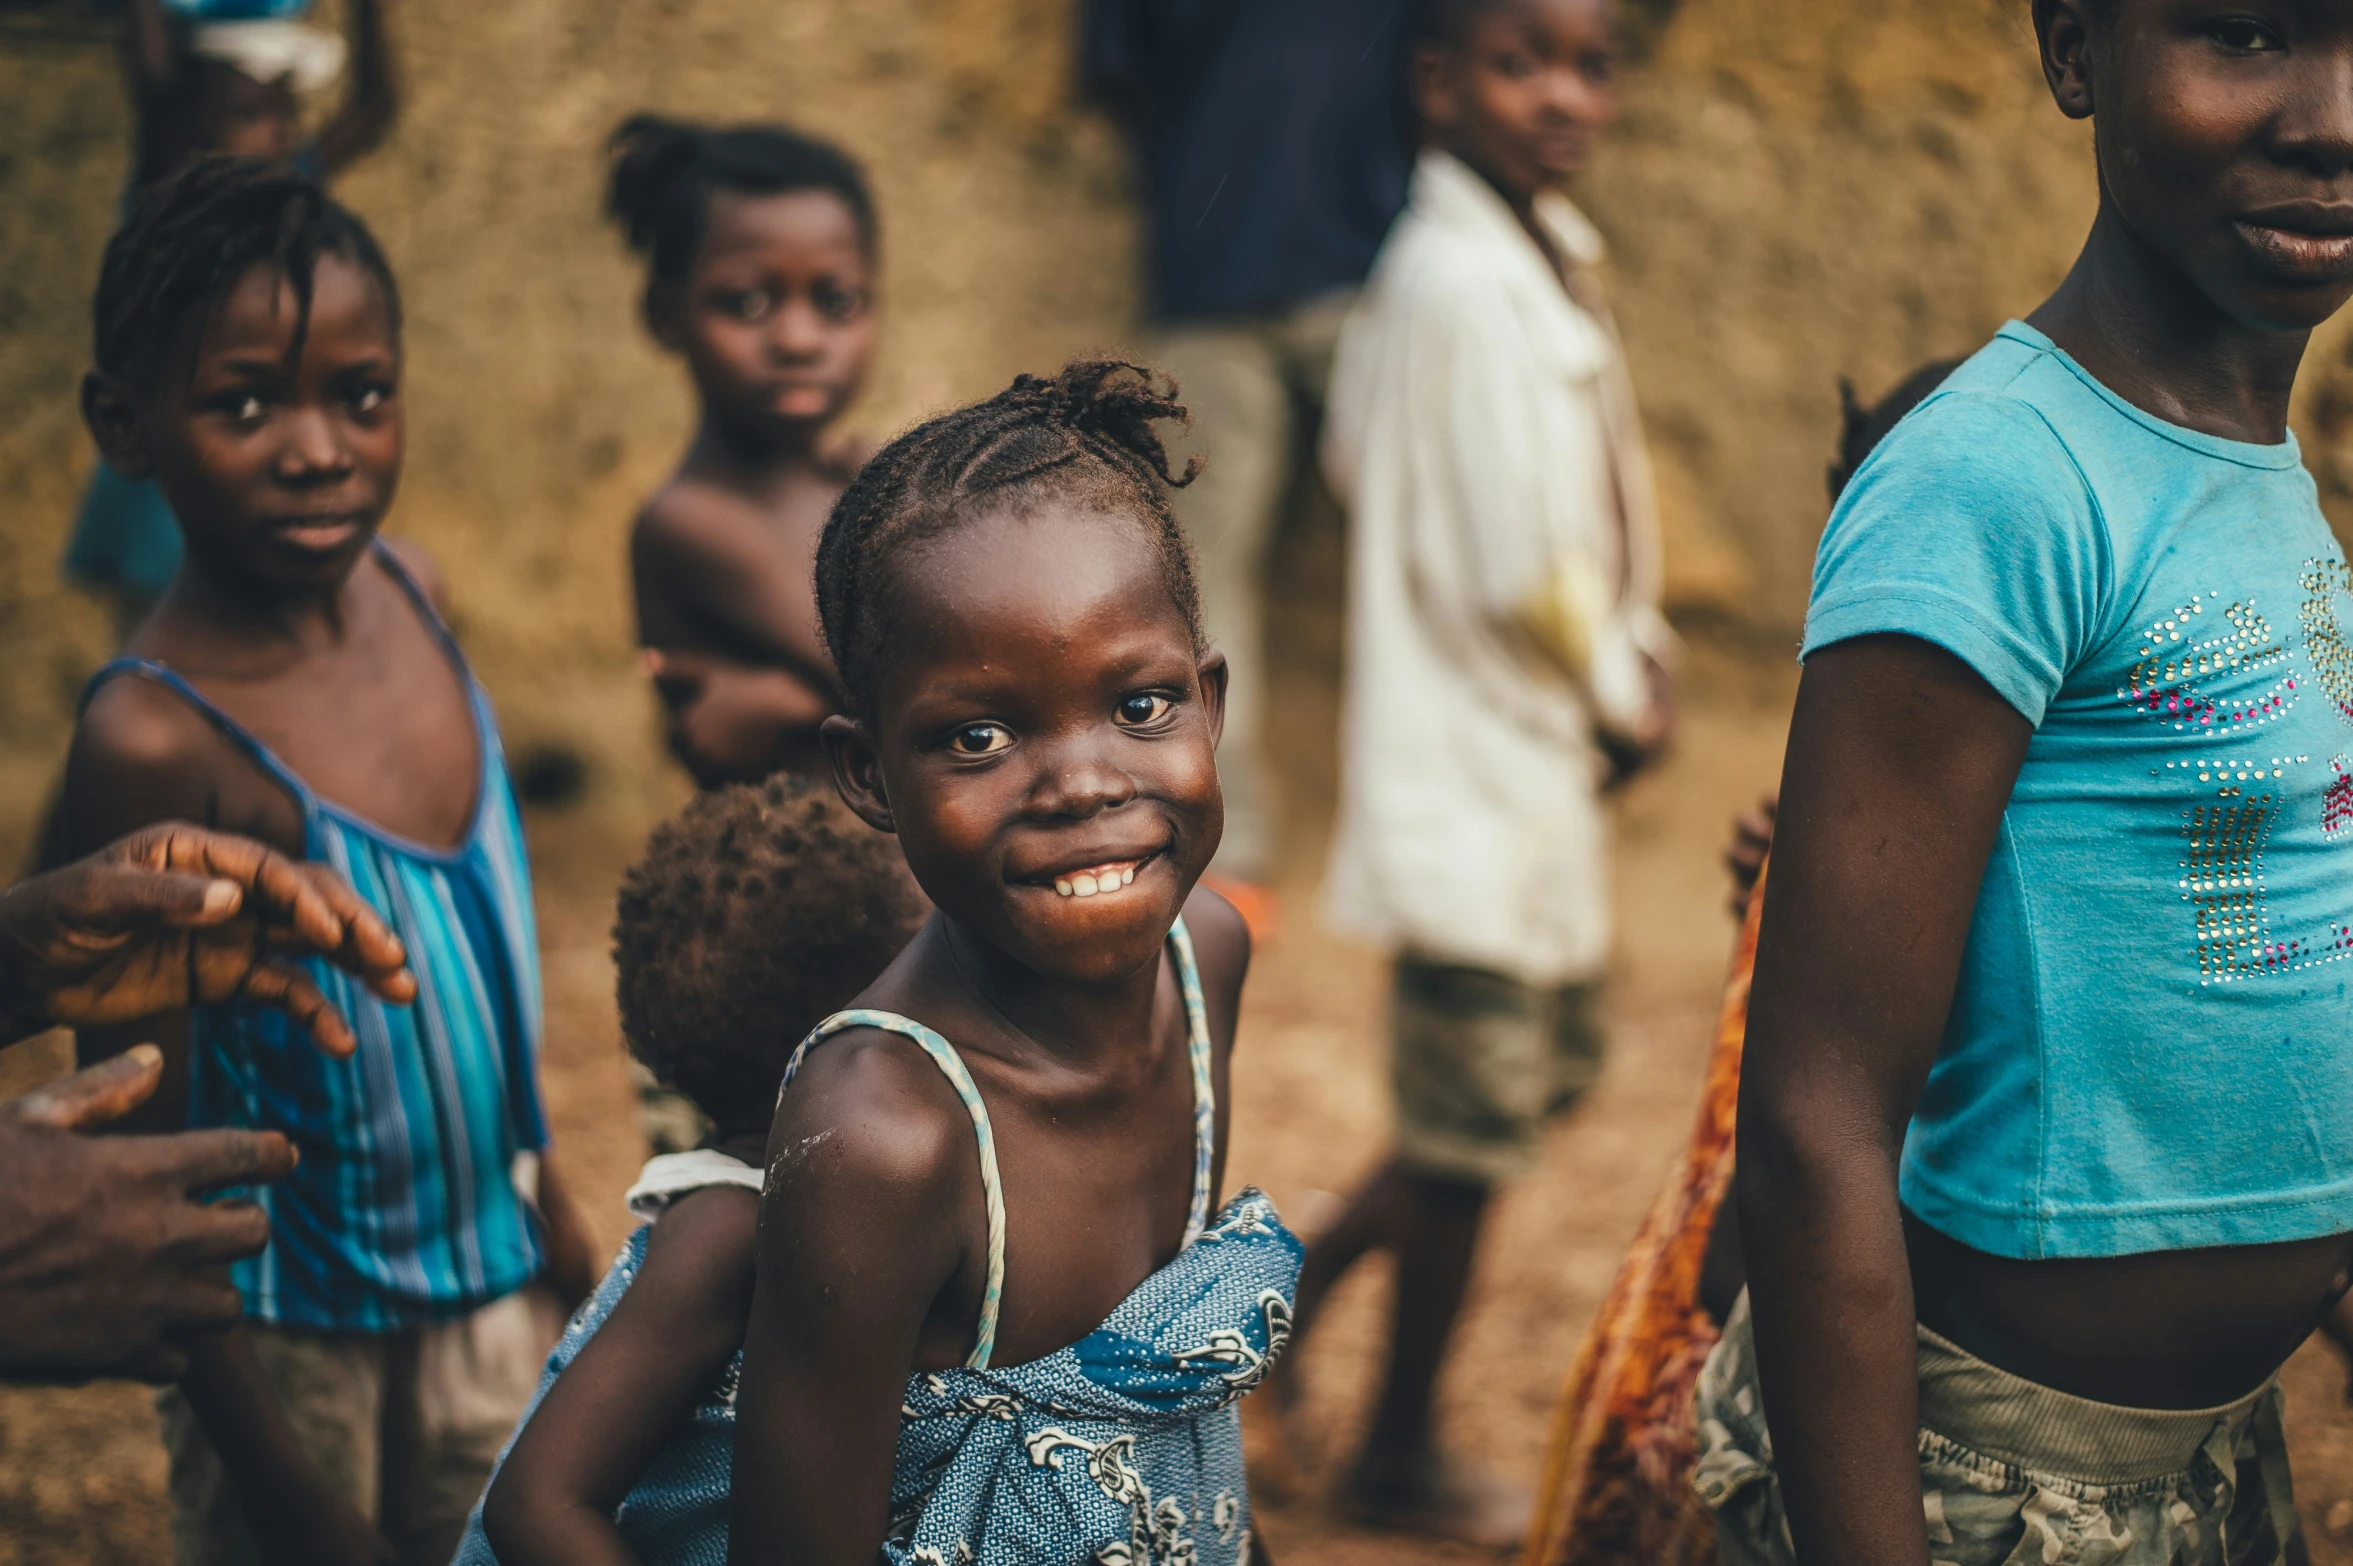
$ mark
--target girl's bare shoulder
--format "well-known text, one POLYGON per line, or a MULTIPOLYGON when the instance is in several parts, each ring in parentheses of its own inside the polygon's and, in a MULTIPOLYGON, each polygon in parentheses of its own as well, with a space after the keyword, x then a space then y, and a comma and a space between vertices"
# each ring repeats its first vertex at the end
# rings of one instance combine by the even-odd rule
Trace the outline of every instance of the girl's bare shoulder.
POLYGON ((952 1081, 913 1039, 884 1028, 855 1026, 813 1045, 779 1102, 767 1148, 767 1191, 771 1196, 788 1187, 841 1196, 892 1194, 900 1198, 951 1197, 977 1176, 976 1128, 952 1081))

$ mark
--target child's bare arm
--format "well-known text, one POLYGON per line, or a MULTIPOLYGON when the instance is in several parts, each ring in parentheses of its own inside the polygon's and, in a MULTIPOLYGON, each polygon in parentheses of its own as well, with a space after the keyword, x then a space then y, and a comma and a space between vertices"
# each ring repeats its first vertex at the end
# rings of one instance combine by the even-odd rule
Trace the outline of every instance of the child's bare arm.
POLYGON ((935 1302, 964 1264, 970 1236, 986 1230, 973 1126, 944 1078, 905 1041, 852 1034, 825 1043, 786 1094, 769 1145, 770 1169, 762 1204, 757 1281, 745 1341, 730 1508, 730 1563, 792 1562, 794 1566, 870 1566, 885 1535, 904 1389, 935 1302))
POLYGON ((487 1497, 483 1517, 487 1537, 503 1566, 635 1566, 636 1558, 613 1523, 612 1514, 669 1435, 711 1388, 740 1344, 751 1299, 758 1197, 739 1187, 715 1187, 680 1198, 655 1224, 639 1274, 605 1322, 558 1379, 516 1441, 487 1497))
POLYGON ((805 747, 811 760, 817 756, 817 736, 824 720, 838 708, 832 695, 787 669, 743 664, 716 653, 650 649, 644 657, 667 712, 667 738, 673 754, 704 789, 761 777, 794 760, 794 750, 805 747))
POLYGON ((653 596, 689 608, 696 622, 714 627, 740 656, 761 658, 787 669, 833 700, 837 682, 817 618, 814 589, 814 543, 806 561, 779 550, 770 524, 738 501, 680 486, 660 498, 640 516, 632 538, 632 562, 641 602, 653 596))
POLYGON ((152 91, 171 80, 178 58, 172 26, 161 0, 130 0, 125 13, 120 49, 126 76, 139 91, 152 91))
POLYGON ((397 1558, 390 1544, 357 1508, 334 1491, 315 1468, 270 1387, 243 1326, 190 1334, 186 1340, 188 1364, 180 1385, 237 1492, 261 1558, 272 1566, 388 1566, 397 1558))
POLYGON ((353 0, 351 21, 353 36, 353 77, 350 95, 341 109, 319 134, 318 149, 321 164, 330 175, 372 150, 383 140, 398 113, 398 88, 384 15, 387 0, 353 0))
POLYGON ((1792 727, 1756 966, 1738 1113, 1737 1183, 1762 1381, 1797 1558, 1810 1562, 1924 1563, 1929 1558, 1918 1489, 1915 1309, 1897 1189, 1897 1162, 1906 1128, 1945 1026, 1980 883, 2032 730, 2025 719, 1952 654, 1909 636, 1873 636, 1831 646, 1807 660, 1792 727))

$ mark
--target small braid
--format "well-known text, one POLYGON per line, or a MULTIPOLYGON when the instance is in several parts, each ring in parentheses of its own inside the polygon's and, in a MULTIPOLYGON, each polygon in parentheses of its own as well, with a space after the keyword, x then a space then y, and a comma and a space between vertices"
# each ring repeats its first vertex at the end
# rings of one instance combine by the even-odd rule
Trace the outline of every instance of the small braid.
POLYGON ((853 711, 870 716, 886 631, 880 609, 892 560, 910 545, 992 512, 1054 498, 1133 518, 1153 535, 1169 591, 1197 648, 1204 645, 1194 564, 1166 492, 1191 482, 1201 465, 1194 457, 1177 473, 1156 426, 1162 420, 1190 421, 1173 381, 1143 366, 1120 360, 1081 360, 1049 378, 1024 374, 994 397, 924 422, 892 441, 866 465, 834 507, 818 547, 816 586, 822 628, 853 711))
POLYGON ((153 382, 169 349, 184 340, 191 319, 199 325, 251 266, 268 265, 293 288, 298 306, 293 351, 298 357, 307 335, 315 269, 321 256, 334 255, 373 275, 383 290, 396 338, 400 322, 399 294, 391 269, 366 226, 314 181, 254 159, 207 156, 142 190, 104 253, 93 309, 93 358, 100 372, 141 384, 153 382))

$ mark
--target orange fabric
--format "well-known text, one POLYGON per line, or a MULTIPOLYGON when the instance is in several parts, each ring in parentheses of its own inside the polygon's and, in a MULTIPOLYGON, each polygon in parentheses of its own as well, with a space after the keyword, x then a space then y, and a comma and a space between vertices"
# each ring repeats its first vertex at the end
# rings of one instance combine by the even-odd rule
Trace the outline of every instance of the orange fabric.
POLYGON ((1522 1566, 1712 1566, 1716 1553, 1713 1519, 1689 1486, 1698 1442, 1692 1399, 1701 1366, 1720 1334, 1698 1301, 1698 1283, 1713 1221, 1732 1173, 1736 1103, 1762 892, 1761 878, 1734 952, 1696 1122, 1684 1156, 1654 1204, 1574 1359, 1556 1406, 1536 1523, 1530 1532, 1522 1566))

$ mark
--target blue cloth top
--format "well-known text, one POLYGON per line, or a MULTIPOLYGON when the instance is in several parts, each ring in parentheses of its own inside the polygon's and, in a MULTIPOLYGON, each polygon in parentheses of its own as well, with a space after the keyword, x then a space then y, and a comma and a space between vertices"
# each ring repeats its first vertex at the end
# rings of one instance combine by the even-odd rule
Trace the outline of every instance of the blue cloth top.
MULTIPOLYGON (((1113 1561, 1240 1566, 1249 1558, 1250 1522, 1236 1401, 1262 1377, 1287 1339, 1301 1248, 1260 1191, 1244 1189, 1208 1222, 1215 1118, 1207 1021, 1189 936, 1180 920, 1170 935, 1188 1015, 1197 1147, 1187 1227, 1180 1255, 1141 1284, 1097 1329, 1075 1344, 1024 1366, 992 1367, 1004 1262, 1005 1213, 988 1111, 954 1047, 932 1029, 888 1011, 849 1010, 825 1019, 787 1063, 786 1089, 809 1049, 847 1028, 883 1028, 915 1041, 952 1082, 974 1122, 988 1216, 989 1272, 972 1353, 961 1369, 912 1375, 905 1389, 885 1559, 895 1566, 1113 1561)), ((647 1566, 724 1566, 740 1352, 630 1490, 614 1522, 647 1566)), ((533 1407, 616 1305, 642 1264, 650 1224, 639 1229, 551 1356, 533 1407)), ((476 1509, 455 1566, 496 1566, 476 1509)))
POLYGON ((475 819, 463 843, 447 852, 408 841, 320 797, 263 743, 167 666, 125 658, 99 669, 83 700, 112 678, 144 677, 171 689, 199 711, 296 799, 305 821, 305 854, 340 873, 404 942, 420 993, 411 1007, 387 1006, 339 968, 314 958, 305 967, 352 1024, 359 1044, 350 1060, 330 1060, 279 1010, 236 1002, 194 1010, 189 1124, 280 1130, 297 1146, 301 1160, 285 1181, 239 1193, 259 1203, 270 1217, 271 1244, 232 1271, 252 1319, 316 1330, 384 1333, 464 1311, 512 1293, 543 1269, 542 1236, 511 1174, 516 1154, 547 1143, 537 1072, 542 1008, 530 870, 490 703, 431 610, 386 549, 376 556, 407 590, 466 681, 481 754, 475 819))
MULTIPOLYGON (((737 1387, 742 1362, 739 1349, 684 1421, 670 1434, 629 1489, 613 1519, 630 1551, 647 1566, 726 1566, 729 1498, 737 1387)), ((578 1308, 547 1360, 539 1384, 491 1473, 492 1481, 558 1378, 609 1318, 642 1269, 654 1223, 647 1221, 633 1231, 591 1297, 578 1308)), ((472 1509, 453 1566, 499 1566, 482 1524, 487 1487, 472 1509)))
POLYGON ((1901 1159, 1900 1196, 1928 1224, 1977 1249, 2018 1258, 2109 1255, 2315 1237, 2353 1230, 2353 965, 2353 581, 2296 446, 2235 443, 2171 425, 2121 400, 2035 329, 2013 321, 1892 432, 1856 475, 1821 540, 1804 653, 1869 633, 1902 633, 1939 645, 1969 664, 2035 728, 1977 899, 1956 996, 1901 1159))
POLYGON ((118 591, 140 611, 159 599, 178 571, 185 547, 174 512, 156 482, 125 478, 101 457, 95 467, 71 532, 61 566, 69 579, 85 585, 118 591))
POLYGON ((1171 322, 1271 312, 1362 281, 1407 192, 1417 135, 1404 91, 1403 8, 1386 0, 1089 0, 1084 20, 1083 61, 1094 93, 1129 124, 1144 183, 1150 226, 1150 288, 1154 315, 1171 322))

